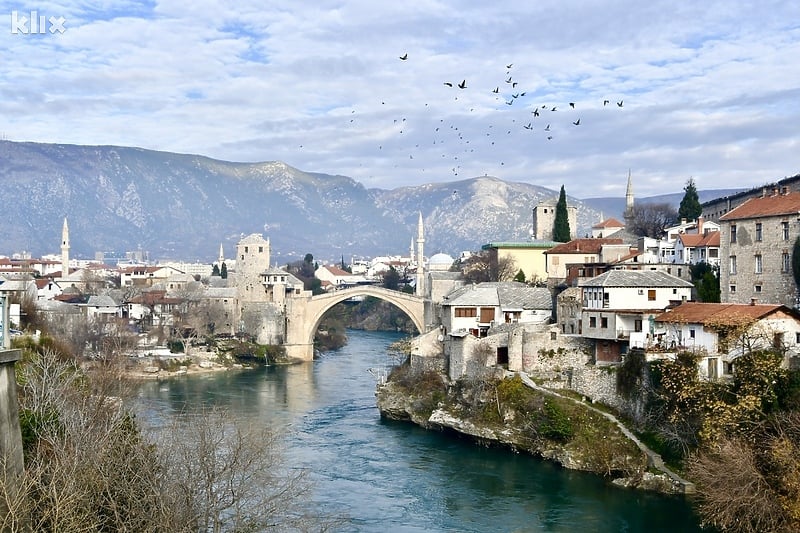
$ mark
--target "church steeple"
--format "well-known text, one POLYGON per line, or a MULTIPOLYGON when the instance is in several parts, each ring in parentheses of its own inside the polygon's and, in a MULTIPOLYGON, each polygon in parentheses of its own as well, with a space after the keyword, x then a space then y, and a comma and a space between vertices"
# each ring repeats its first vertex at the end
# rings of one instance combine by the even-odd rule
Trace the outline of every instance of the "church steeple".
POLYGON ((66 216, 63 221, 62 232, 61 254, 62 272, 62 277, 65 277, 69 275, 69 252, 70 248, 69 239, 69 230, 66 216))

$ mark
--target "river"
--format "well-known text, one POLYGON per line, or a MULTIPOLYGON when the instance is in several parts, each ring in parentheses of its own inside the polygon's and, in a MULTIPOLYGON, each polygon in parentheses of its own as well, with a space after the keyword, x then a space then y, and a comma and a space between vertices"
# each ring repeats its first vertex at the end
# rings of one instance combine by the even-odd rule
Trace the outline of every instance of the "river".
POLYGON ((350 525, 343 530, 357 532, 652 532, 700 532, 696 517, 684 499, 615 488, 598 476, 565 470, 546 461, 496 448, 483 448, 457 436, 428 431, 408 423, 382 421, 375 405, 376 376, 391 364, 386 347, 401 335, 379 332, 348 331, 349 344, 308 364, 190 376, 142 384, 139 403, 149 419, 175 416, 192 407, 211 404, 228 408, 258 423, 287 426, 291 460, 310 469, 315 486, 313 497, 319 508, 330 514, 349 516, 350 525))

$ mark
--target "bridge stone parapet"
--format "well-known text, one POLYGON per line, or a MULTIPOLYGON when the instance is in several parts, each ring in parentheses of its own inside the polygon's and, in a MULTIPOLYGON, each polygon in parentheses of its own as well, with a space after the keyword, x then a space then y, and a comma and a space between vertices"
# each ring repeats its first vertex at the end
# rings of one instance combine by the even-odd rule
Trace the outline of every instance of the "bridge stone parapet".
POLYGON ((430 302, 417 296, 374 286, 360 286, 314 296, 296 296, 287 301, 287 316, 285 349, 288 357, 292 359, 309 361, 313 359, 313 337, 324 314, 334 306, 353 297, 364 296, 372 296, 388 302, 396 306, 410 318, 421 335, 433 326, 427 320, 430 314, 430 302))

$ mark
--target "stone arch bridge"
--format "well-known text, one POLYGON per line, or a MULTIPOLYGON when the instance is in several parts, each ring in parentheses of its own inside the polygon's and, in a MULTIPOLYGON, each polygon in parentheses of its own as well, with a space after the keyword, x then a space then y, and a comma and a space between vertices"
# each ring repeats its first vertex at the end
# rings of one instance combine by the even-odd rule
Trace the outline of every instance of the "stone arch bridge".
POLYGON ((290 358, 311 361, 313 357, 313 338, 319 324, 325 313, 335 305, 351 298, 359 296, 372 296, 393 304, 406 314, 413 322, 420 334, 427 331, 429 323, 429 300, 413 295, 374 286, 365 285, 314 296, 306 298, 291 298, 291 303, 287 311, 286 340, 284 344, 287 354, 290 358))

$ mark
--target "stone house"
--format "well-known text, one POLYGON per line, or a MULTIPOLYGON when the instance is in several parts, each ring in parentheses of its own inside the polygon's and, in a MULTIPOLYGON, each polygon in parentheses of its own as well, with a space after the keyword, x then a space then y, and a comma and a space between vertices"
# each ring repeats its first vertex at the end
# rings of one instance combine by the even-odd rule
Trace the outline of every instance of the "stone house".
POLYGON ((490 327, 506 323, 549 323, 552 313, 552 296, 548 289, 541 287, 531 287, 519 282, 489 282, 457 288, 441 301, 441 313, 442 325, 445 332, 458 335, 467 334, 476 337, 485 337, 490 327))
POLYGON ((595 340, 595 357, 598 362, 619 362, 630 347, 644 347, 651 332, 650 319, 666 309, 691 299, 693 285, 689 282, 663 272, 657 271, 611 270, 585 282, 581 287, 581 321, 579 330, 583 336, 595 340))
POLYGON ((137 320, 148 326, 155 327, 169 327, 175 324, 174 316, 184 301, 179 298, 168 296, 165 290, 147 290, 131 298, 123 303, 123 316, 133 320, 137 320))
POLYGON ((763 303, 780 304, 795 308, 798 301, 798 292, 792 271, 793 246, 800 234, 800 192, 774 189, 771 194, 750 198, 720 217, 720 243, 721 255, 727 263, 720 268, 720 279, 721 301, 732 303, 748 303, 752 300, 763 303))
POLYGON ((647 347, 647 359, 669 357, 679 350, 692 351, 699 355, 698 370, 701 377, 712 380, 733 375, 736 358, 744 353, 745 347, 740 341, 744 338, 748 349, 769 348, 778 348, 785 353, 784 365, 788 367, 800 354, 800 313, 784 305, 768 304, 736 304, 686 302, 654 317, 655 329, 652 344, 647 347), (745 332, 732 333, 726 328, 736 328, 738 324, 745 332))

